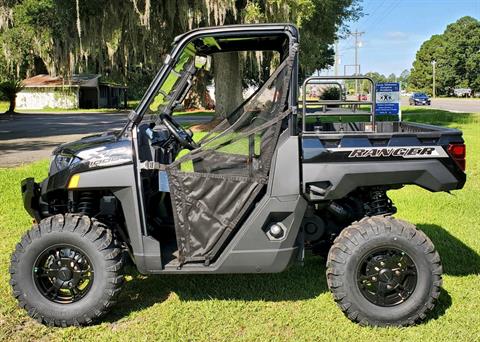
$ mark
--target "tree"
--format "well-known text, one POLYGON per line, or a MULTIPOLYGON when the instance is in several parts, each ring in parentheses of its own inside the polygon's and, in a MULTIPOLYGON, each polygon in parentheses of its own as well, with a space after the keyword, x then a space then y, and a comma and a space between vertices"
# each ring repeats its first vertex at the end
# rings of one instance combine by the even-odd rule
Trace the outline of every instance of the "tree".
MULTIPOLYGON (((445 43, 443 39, 440 35, 433 35, 430 39, 423 43, 416 55, 416 59, 413 64, 410 78, 412 86, 416 90, 432 94, 432 82, 433 78, 432 74, 432 61, 435 60, 438 66, 437 70, 443 70, 439 67, 444 66, 446 57, 444 51, 445 47, 445 43)), ((437 90, 438 94, 443 93, 444 86, 443 83, 444 77, 437 77, 437 90)))
POLYGON ((5 114, 11 114, 9 115, 15 114, 16 101, 17 93, 21 91, 23 89, 23 85, 21 81, 15 80, 11 80, 9 81, 5 81, 1 83, 0 84, 0 93, 1 93, 8 99, 9 103, 9 108, 5 114))
POLYGON ((387 82, 387 77, 384 75, 377 72, 368 72, 364 75, 371 78, 372 78, 375 83, 378 83, 387 82))
POLYGON ((4 27, 0 36, 0 45, 2 46, 3 58, 5 62, 5 69, 10 78, 19 78, 47 71, 45 64, 51 65, 52 56, 53 50, 51 44, 55 26, 51 24, 57 20, 54 16, 52 0, 25 0, 21 2, 11 1, 13 5, 12 10, 7 12, 7 18, 3 18, 4 22, 9 23, 6 28, 4 27))
POLYGON ((224 53, 216 54, 214 58, 215 99, 217 103, 215 108, 217 116, 224 117, 233 111, 243 101, 242 88, 242 79, 238 76, 242 74, 241 69, 240 56, 238 52, 230 52, 228 53, 224 53))
POLYGON ((436 61, 436 88, 437 94, 444 95, 452 94, 454 88, 470 88, 475 91, 480 91, 480 53, 479 49, 480 43, 480 21, 472 17, 466 16, 452 24, 448 25, 444 33, 439 35, 434 35, 430 39, 423 43, 417 54, 411 71, 410 80, 411 85, 417 90, 432 93, 433 73, 432 61, 436 61))
POLYGON ((323 91, 320 96, 320 99, 323 100, 341 100, 341 89, 338 87, 332 86, 323 90, 323 91))
MULTIPOLYGON (((131 96, 140 97, 162 63, 162 58, 168 51, 174 36, 197 27, 241 23, 266 22, 294 22, 301 28, 301 69, 303 75, 308 75, 318 67, 322 68, 333 63, 333 51, 330 45, 349 29, 344 23, 358 18, 362 14, 357 0, 151 0, 110 1, 104 0, 0 0, 0 44, 11 69, 19 77, 37 73, 41 70, 53 75, 60 74, 67 77, 74 73, 98 73, 115 82, 128 82, 131 96)), ((232 55, 230 59, 223 58, 213 64, 222 70, 238 69, 248 63, 244 57, 238 58, 232 55)), ((225 98, 238 95, 238 84, 231 86, 236 79, 219 78, 215 84, 227 93, 225 98)), ((246 71, 255 69, 242 68, 246 71)))
POLYGON ((246 23, 259 22, 289 22, 294 23, 300 28, 300 48, 301 52, 300 59, 300 77, 304 78, 309 76, 316 70, 332 66, 334 62, 334 51, 332 47, 335 40, 345 36, 350 31, 345 22, 357 20, 362 14, 362 10, 358 0, 258 0, 256 1, 247 1, 245 19, 246 23))
MULTIPOLYGON (((387 82, 387 78, 384 75, 377 72, 368 72, 364 75, 370 78, 375 82, 373 83, 382 83, 387 82)), ((371 90, 371 83, 367 80, 363 80, 362 83, 361 88, 364 93, 369 93, 371 90)))
POLYGON ((387 78, 387 82, 397 82, 397 76, 393 73, 391 73, 387 78))
POLYGON ((407 90, 409 86, 410 78, 410 72, 408 69, 404 69, 398 78, 398 81, 401 82, 402 89, 407 90))

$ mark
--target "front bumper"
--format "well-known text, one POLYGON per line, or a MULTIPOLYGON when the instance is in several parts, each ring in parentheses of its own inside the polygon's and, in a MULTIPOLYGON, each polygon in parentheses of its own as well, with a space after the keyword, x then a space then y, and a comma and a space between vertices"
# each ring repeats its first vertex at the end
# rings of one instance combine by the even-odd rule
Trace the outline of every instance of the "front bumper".
POLYGON ((428 100, 416 100, 413 102, 417 105, 430 105, 430 101, 428 100))
POLYGON ((40 204, 39 206, 41 192, 41 188, 39 184, 34 182, 34 178, 27 178, 21 181, 21 189, 24 207, 28 214, 38 222, 41 220, 40 209, 40 204))

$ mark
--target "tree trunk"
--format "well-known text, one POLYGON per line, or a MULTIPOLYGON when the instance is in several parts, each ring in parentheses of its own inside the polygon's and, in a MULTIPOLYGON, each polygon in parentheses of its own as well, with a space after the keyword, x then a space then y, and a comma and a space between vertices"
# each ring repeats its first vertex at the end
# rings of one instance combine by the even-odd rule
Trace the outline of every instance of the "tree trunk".
POLYGON ((7 113, 12 114, 16 113, 15 112, 16 102, 16 93, 15 96, 9 98, 9 108, 7 112, 7 113))
POLYGON ((243 102, 242 85, 242 74, 240 57, 238 52, 231 52, 227 53, 218 53, 214 55, 214 68, 215 90, 215 111, 216 117, 225 117, 229 114, 243 102))
POLYGON ((201 70, 197 72, 192 88, 186 98, 184 102, 184 108, 188 110, 189 109, 205 109, 207 106, 206 102, 207 84, 207 80, 204 72, 201 70))

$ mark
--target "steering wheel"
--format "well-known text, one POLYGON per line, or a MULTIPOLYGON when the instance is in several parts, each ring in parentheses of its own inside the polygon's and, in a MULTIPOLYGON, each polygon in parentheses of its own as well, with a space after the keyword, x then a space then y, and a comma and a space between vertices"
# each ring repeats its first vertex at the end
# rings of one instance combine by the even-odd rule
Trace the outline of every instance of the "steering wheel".
POLYGON ((179 143, 186 149, 193 150, 200 146, 193 140, 191 135, 176 121, 171 116, 164 113, 160 115, 160 120, 179 143))

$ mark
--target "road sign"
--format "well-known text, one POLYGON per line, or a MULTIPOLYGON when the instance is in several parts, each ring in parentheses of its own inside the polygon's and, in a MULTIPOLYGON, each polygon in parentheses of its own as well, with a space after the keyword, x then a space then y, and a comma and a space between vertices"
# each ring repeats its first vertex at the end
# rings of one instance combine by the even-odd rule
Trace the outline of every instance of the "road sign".
POLYGON ((376 83, 376 101, 375 114, 380 115, 400 115, 400 84, 396 82, 390 82, 386 83, 376 83))

